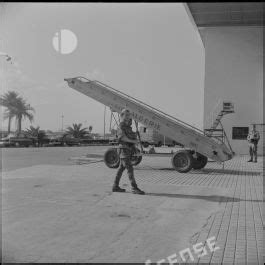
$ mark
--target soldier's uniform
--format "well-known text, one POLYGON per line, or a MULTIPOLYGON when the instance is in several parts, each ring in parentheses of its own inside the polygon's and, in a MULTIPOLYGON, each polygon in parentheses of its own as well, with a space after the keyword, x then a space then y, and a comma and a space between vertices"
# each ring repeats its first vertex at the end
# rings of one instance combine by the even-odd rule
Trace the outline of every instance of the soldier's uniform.
POLYGON ((247 139, 249 143, 249 147, 250 159, 248 162, 252 162, 253 160, 253 155, 254 157, 254 162, 257 162, 257 148, 258 142, 260 138, 259 132, 257 131, 253 131, 248 135, 247 139))
MULTIPOLYGON (((131 163, 132 156, 135 152, 136 149, 134 143, 126 142, 127 141, 123 138, 126 137, 130 140, 134 140, 138 139, 136 133, 132 131, 132 120, 130 119, 126 121, 124 119, 120 124, 118 130, 118 135, 120 155, 120 165, 117 172, 114 183, 112 191, 115 192, 125 192, 126 190, 119 187, 119 183, 122 175, 125 169, 127 169, 128 176, 132 187, 132 192, 136 194, 144 194, 146 193, 139 189, 136 183, 134 176, 134 172, 133 167, 131 163)), ((121 117, 125 118, 124 117, 125 113, 129 113, 129 111, 125 109, 121 112, 121 117)))
POLYGON ((136 136, 133 132, 131 126, 125 122, 121 122, 118 129, 118 135, 120 154, 120 165, 118 170, 116 176, 114 184, 115 186, 119 186, 119 182, 121 177, 124 170, 127 169, 129 179, 133 188, 137 188, 137 185, 135 180, 134 175, 133 167, 131 163, 131 159, 133 152, 134 144, 132 143, 124 142, 121 140, 123 136, 127 136, 130 139, 135 140, 136 136))

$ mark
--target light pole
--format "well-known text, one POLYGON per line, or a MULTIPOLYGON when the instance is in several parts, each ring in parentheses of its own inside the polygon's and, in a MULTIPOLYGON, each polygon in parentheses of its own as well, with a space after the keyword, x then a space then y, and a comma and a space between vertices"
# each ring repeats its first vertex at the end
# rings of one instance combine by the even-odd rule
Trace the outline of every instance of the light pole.
POLYGON ((64 126, 63 121, 64 117, 63 113, 61 117, 62 119, 62 133, 63 131, 64 126))
POLYGON ((106 106, 104 106, 104 141, 105 139, 105 122, 106 110, 106 106))

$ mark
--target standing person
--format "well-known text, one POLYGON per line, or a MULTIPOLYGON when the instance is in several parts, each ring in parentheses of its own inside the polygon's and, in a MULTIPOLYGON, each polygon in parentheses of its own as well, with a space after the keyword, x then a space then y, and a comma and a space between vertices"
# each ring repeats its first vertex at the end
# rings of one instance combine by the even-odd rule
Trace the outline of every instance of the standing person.
POLYGON ((131 163, 131 158, 134 145, 138 143, 138 141, 135 133, 132 132, 132 127, 131 129, 132 121, 131 114, 129 110, 127 109, 123 109, 120 116, 121 116, 121 121, 119 125, 118 132, 118 136, 120 151, 120 165, 117 172, 112 190, 114 192, 125 192, 126 190, 119 187, 119 183, 122 175, 125 169, 127 169, 128 176, 132 187, 132 192, 136 194, 141 194, 141 195, 145 194, 144 191, 140 190, 137 185, 134 176, 134 172, 133 167, 131 163))
POLYGON ((257 162, 257 149, 258 141, 260 140, 260 136, 258 131, 256 131, 256 126, 254 123, 252 131, 248 134, 247 139, 249 143, 249 146, 250 160, 247 161, 249 162, 253 162, 257 162), (254 157, 254 161, 253 160, 253 155, 254 157))

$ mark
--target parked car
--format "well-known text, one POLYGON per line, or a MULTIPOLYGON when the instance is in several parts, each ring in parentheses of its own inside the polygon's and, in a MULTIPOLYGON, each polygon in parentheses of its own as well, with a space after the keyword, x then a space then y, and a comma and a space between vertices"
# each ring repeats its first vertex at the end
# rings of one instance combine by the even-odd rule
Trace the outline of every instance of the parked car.
POLYGON ((0 139, 0 147, 10 147, 15 146, 15 143, 9 141, 9 139, 5 137, 5 138, 0 139))
POLYGON ((58 138, 53 138, 55 139, 50 139, 49 143, 43 145, 46 146, 63 146, 63 144, 62 140, 58 138))
POLYGON ((36 140, 34 137, 30 137, 26 134, 22 132, 20 133, 16 133, 10 134, 6 137, 1 139, 1 142, 0 146, 3 146, 7 147, 11 146, 22 147, 28 147, 34 145, 35 145, 36 140))
POLYGON ((80 145, 81 141, 79 138, 75 138, 72 136, 68 135, 64 135, 62 138, 63 145, 71 146, 80 145))

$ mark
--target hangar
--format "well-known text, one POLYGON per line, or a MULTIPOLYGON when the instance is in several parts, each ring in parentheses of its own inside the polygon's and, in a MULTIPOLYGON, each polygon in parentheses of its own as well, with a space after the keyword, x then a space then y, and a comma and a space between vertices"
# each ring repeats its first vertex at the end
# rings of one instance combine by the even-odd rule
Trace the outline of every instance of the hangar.
POLYGON ((248 144, 246 140, 247 135, 253 124, 257 124, 257 129, 260 133, 261 137, 258 148, 258 152, 260 155, 264 153, 264 143, 263 138, 264 132, 263 109, 263 57, 263 16, 264 6, 262 2, 225 2, 223 3, 192 3, 184 4, 192 23, 201 37, 205 51, 205 70, 204 111, 204 129, 208 129, 212 127, 213 122, 217 119, 223 106, 223 102, 229 102, 233 104, 234 110, 231 114, 222 116, 222 123, 224 130, 233 149, 237 154, 248 154, 248 144))

